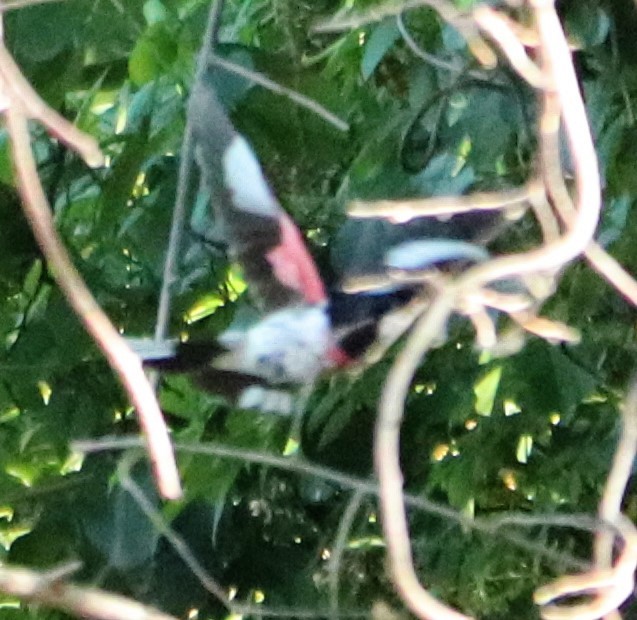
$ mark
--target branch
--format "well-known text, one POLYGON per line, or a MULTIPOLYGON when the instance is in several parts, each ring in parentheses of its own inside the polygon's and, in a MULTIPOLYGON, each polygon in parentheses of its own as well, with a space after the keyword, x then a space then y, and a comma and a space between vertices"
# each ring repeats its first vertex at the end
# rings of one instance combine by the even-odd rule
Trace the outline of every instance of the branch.
POLYGON ((345 132, 349 131, 349 125, 314 100, 307 97, 274 81, 259 73, 246 68, 238 64, 213 54, 210 59, 210 63, 232 73, 240 76, 250 81, 260 85, 273 92, 284 96, 311 111, 341 131, 345 132))
POLYGON ((536 590, 534 596, 535 603, 542 606, 541 615, 544 620, 596 620, 603 616, 617 617, 614 613, 623 602, 633 594, 634 586, 634 574, 637 567, 637 530, 630 520, 619 514, 615 521, 624 541, 624 548, 613 568, 605 569, 599 568, 584 574, 562 577, 536 590), (560 598, 585 595, 593 592, 596 596, 592 601, 571 605, 549 604, 560 598))
MULTIPOLYGON (((286 609, 274 609, 264 605, 258 605, 242 604, 230 599, 223 588, 206 570, 197 559, 181 536, 172 529, 163 516, 148 499, 141 488, 135 483, 130 475, 130 469, 136 459, 133 455, 120 461, 118 471, 122 487, 126 489, 152 524, 164 537, 168 543, 195 576, 204 589, 214 596, 229 611, 232 616, 251 616, 266 617, 323 618, 326 614, 321 610, 305 610, 296 608, 286 609)), ((367 612, 357 611, 340 612, 339 617, 367 617, 367 612)))
POLYGON ((637 307, 637 280, 625 270, 623 266, 603 248, 595 242, 591 242, 585 252, 585 256, 591 267, 601 275, 606 280, 629 302, 637 307))
MULTIPOLYGON (((428 513, 453 522, 465 529, 498 536, 538 556, 544 557, 556 563, 572 567, 579 570, 587 570, 591 565, 570 555, 547 548, 514 533, 501 529, 509 524, 524 527, 534 527, 539 525, 577 528, 593 532, 600 524, 588 515, 537 515, 521 514, 469 519, 461 513, 442 504, 421 496, 405 493, 404 498, 405 504, 410 508, 428 513)), ((297 456, 293 458, 220 444, 210 443, 201 444, 177 442, 175 446, 177 451, 186 453, 213 456, 257 464, 319 478, 333 483, 340 487, 375 496, 379 495, 379 485, 373 481, 345 474, 337 470, 316 464, 297 456)), ((77 441, 72 444, 73 449, 83 453, 91 453, 114 450, 124 450, 143 447, 141 440, 136 437, 108 437, 93 441, 77 441)))
POLYGON ((65 0, 2 0, 2 2, 0 5, 0 13, 35 5, 43 4, 47 4, 57 2, 61 2, 65 0))
POLYGON ((94 167, 103 165, 104 158, 97 142, 93 137, 81 131, 45 103, 33 89, 22 73, 4 44, 0 44, 0 73, 2 80, 2 91, 9 96, 11 101, 20 103, 24 111, 29 118, 40 122, 58 139, 79 154, 89 166, 94 167))
POLYGON ((597 533, 594 546, 595 568, 584 574, 560 578, 536 590, 534 598, 537 603, 544 606, 541 611, 541 616, 547 620, 594 620, 600 617, 617 618, 616 610, 634 592, 634 575, 637 568, 637 528, 621 514, 621 502, 632 471, 633 462, 637 453, 637 380, 634 380, 622 410, 622 434, 614 456, 613 463, 598 510, 600 519, 617 526, 624 540, 622 552, 613 566, 613 548, 616 534, 607 530, 601 530, 597 533), (557 599, 584 594, 595 594, 592 600, 575 605, 553 604, 557 599))
POLYGON ((38 573, 32 570, 4 565, 0 567, 0 591, 4 594, 17 597, 22 600, 61 610, 79 617, 101 620, 177 620, 175 617, 117 594, 110 593, 96 588, 73 585, 65 583, 49 573, 38 573))
POLYGON ((404 408, 404 403, 413 375, 418 367, 425 351, 429 349, 444 330, 455 301, 455 289, 449 288, 434 300, 428 312, 419 320, 393 365, 383 387, 375 430, 374 451, 374 463, 380 486, 380 504, 383 528, 392 580, 402 599, 412 612, 420 618, 431 620, 469 620, 466 616, 441 603, 422 587, 414 568, 406 513, 404 509, 403 480, 400 464, 400 430, 404 408))
POLYGON ((379 7, 372 8, 365 12, 348 16, 336 16, 315 26, 312 30, 317 33, 327 33, 359 28, 369 23, 380 21, 387 17, 401 14, 408 10, 427 6, 435 10, 441 18, 455 28, 464 37, 471 52, 483 66, 491 68, 495 66, 497 59, 494 53, 481 37, 473 21, 464 14, 458 11, 452 3, 445 0, 404 0, 387 2, 379 7))
MULTIPOLYGON (((186 216, 189 181, 191 176, 192 166, 192 131, 190 122, 187 117, 182 147, 177 190, 164 266, 154 337, 156 342, 161 342, 167 338, 170 315, 172 285, 178 279, 177 266, 184 221, 186 216)), ((215 0, 211 6, 204 35, 202 48, 198 56, 195 77, 195 83, 201 80, 207 67, 207 60, 213 48, 220 22, 223 5, 223 0, 215 0)))
POLYGON ((415 218, 428 216, 437 217, 447 216, 476 211, 505 210, 519 211, 524 204, 535 200, 538 192, 544 190, 533 181, 522 187, 504 191, 494 192, 479 192, 468 195, 454 196, 442 196, 426 198, 398 200, 382 200, 372 201, 354 200, 348 206, 347 211, 349 216, 355 218, 385 218, 394 223, 405 223, 415 218))
MULTIPOLYGON (((405 25, 401 12, 396 15, 396 23, 401 37, 414 54, 426 63, 440 69, 455 73, 461 73, 464 68, 461 64, 450 61, 443 60, 421 48, 408 31, 405 25)), ((480 77, 485 77, 481 75, 480 77)))
POLYGON ((57 137, 88 158, 89 163, 96 163, 98 159, 94 140, 80 132, 47 106, 28 85, 4 46, 0 42, 0 91, 9 99, 5 117, 12 150, 18 191, 22 199, 24 211, 53 276, 73 309, 105 355, 109 363, 118 375, 138 413, 139 420, 147 441, 149 453, 160 492, 167 498, 179 498, 181 492, 178 473, 166 427, 152 389, 143 371, 139 357, 133 353, 95 300, 79 274, 57 234, 50 208, 40 182, 30 143, 26 112, 56 133, 57 137))
POLYGON ((121 485, 131 496, 155 528, 167 541, 179 556, 206 591, 213 595, 225 608, 232 612, 232 605, 224 589, 216 580, 212 578, 190 550, 184 539, 171 528, 163 516, 153 505, 141 489, 133 480, 130 474, 130 470, 135 461, 135 456, 128 455, 118 463, 118 473, 121 485))
POLYGON ((332 546, 331 556, 328 566, 330 598, 330 620, 338 620, 339 616, 339 576, 342 558, 345 550, 352 526, 354 520, 366 495, 358 488, 351 496, 341 518, 335 539, 332 546))
MULTIPOLYGON (((400 465, 400 433, 405 401, 412 378, 424 354, 444 331, 448 317, 468 294, 493 281, 512 277, 517 278, 527 274, 556 271, 585 251, 593 236, 599 216, 601 191, 596 156, 568 47, 552 2, 537 0, 531 4, 535 11, 539 37, 542 47, 542 84, 554 90, 564 118, 564 124, 574 162, 577 193, 577 217, 570 222, 564 235, 535 250, 512 256, 507 256, 474 266, 438 294, 427 313, 419 320, 391 369, 383 388, 375 434, 374 459, 380 486, 381 511, 392 579, 402 599, 419 618, 464 620, 468 618, 442 604, 422 587, 414 568, 402 490, 403 480, 400 465)), ((513 38, 499 34, 497 39, 513 63, 519 63, 520 45, 511 43, 513 38)))
POLYGON ((505 17, 486 5, 481 5, 472 12, 478 26, 488 34, 506 52, 508 60, 515 71, 532 86, 536 88, 543 88, 544 75, 541 70, 527 55, 522 42, 505 17))

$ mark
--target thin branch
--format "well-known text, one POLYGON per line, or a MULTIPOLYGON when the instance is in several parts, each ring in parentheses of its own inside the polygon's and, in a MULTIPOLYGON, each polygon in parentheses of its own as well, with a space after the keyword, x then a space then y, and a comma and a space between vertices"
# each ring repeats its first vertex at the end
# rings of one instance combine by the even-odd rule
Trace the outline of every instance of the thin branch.
POLYGON ((435 10, 442 19, 458 30, 465 40, 472 53, 483 66, 490 68, 495 66, 497 59, 494 53, 481 37, 471 18, 457 10, 452 3, 445 0, 404 0, 387 2, 379 7, 373 7, 365 12, 348 16, 337 15, 313 27, 312 31, 318 33, 327 33, 355 29, 370 23, 380 21, 387 17, 398 15, 408 10, 427 6, 435 10))
MULTIPOLYGON (((150 501, 139 486, 134 482, 130 474, 130 469, 136 459, 132 454, 120 461, 118 472, 122 486, 127 490, 152 524, 164 537, 168 543, 182 560, 205 589, 224 605, 231 614, 238 616, 281 617, 308 618, 318 618, 325 617, 325 611, 321 610, 286 609, 276 609, 261 605, 256 606, 247 604, 243 604, 230 600, 223 587, 213 578, 199 562, 182 537, 173 530, 162 515, 150 501)), ((367 612, 359 611, 347 611, 338 613, 340 617, 367 617, 367 612)))
POLYGON ((609 619, 618 617, 617 609, 634 591, 634 574, 637 567, 637 530, 631 522, 621 515, 621 503, 632 472, 633 463, 637 452, 637 380, 634 380, 622 410, 622 433, 599 507, 599 517, 610 523, 617 524, 624 539, 624 549, 613 567, 613 550, 615 534, 607 531, 599 531, 596 536, 594 549, 595 569, 581 575, 563 577, 537 590, 535 594, 536 603, 546 606, 541 611, 542 617, 548 620, 567 620, 593 620, 605 615, 609 619), (570 597, 583 593, 595 593, 593 600, 575 605, 548 604, 562 597, 570 597))
POLYGON ((111 367, 115 370, 137 410, 140 423, 144 431, 151 460, 160 492, 167 498, 179 498, 181 493, 178 473, 166 427, 152 389, 143 371, 139 357, 132 352, 89 291, 57 234, 50 208, 40 182, 30 143, 30 138, 24 109, 40 114, 44 106, 48 126, 54 125, 60 133, 59 138, 77 148, 86 148, 78 143, 76 129, 67 134, 65 124, 59 122, 57 115, 44 104, 30 88, 25 89, 22 85, 15 89, 10 81, 14 78, 15 65, 12 61, 5 65, 8 51, 0 44, 0 75, 2 79, 2 91, 10 95, 10 102, 5 114, 8 133, 10 138, 18 190, 22 199, 24 211, 39 245, 48 262, 52 274, 68 301, 90 334, 104 353, 111 367))
POLYGON ((27 569, 3 565, 0 569, 0 591, 4 594, 17 597, 22 600, 59 610, 80 617, 98 620, 177 620, 175 617, 120 595, 103 591, 96 588, 73 585, 65 583, 56 578, 52 578, 50 572, 40 573, 27 569))
MULTIPOLYGON (((599 175, 596 158, 583 104, 565 38, 553 6, 543 2, 536 11, 539 38, 542 45, 542 84, 554 87, 564 118, 564 124, 575 166, 578 204, 577 215, 562 238, 531 251, 514 256, 500 258, 474 267, 445 289, 435 298, 429 311, 419 320, 391 369, 383 388, 375 434, 374 461, 380 484, 381 511, 392 579, 402 599, 418 617, 426 619, 450 618, 456 620, 466 620, 466 616, 442 604, 422 587, 414 568, 409 533, 402 492, 403 480, 400 465, 400 431, 405 401, 412 378, 423 356, 444 329, 451 312, 466 293, 497 279, 558 269, 584 251, 592 238, 599 217, 600 197, 599 175)), ((506 54, 515 58, 519 51, 517 45, 512 49, 507 38, 500 41, 506 54)))
POLYGON ((537 193, 539 185, 535 182, 531 182, 526 185, 518 188, 495 192, 479 192, 468 195, 454 196, 442 196, 426 198, 398 200, 383 200, 371 201, 355 200, 348 204, 347 211, 349 216, 355 218, 385 218, 394 223, 405 223, 415 218, 428 216, 439 217, 476 211, 505 210, 520 211, 525 203, 531 202, 537 193))
POLYGON ((42 4, 47 4, 57 2, 62 2, 65 0, 3 0, 0 3, 0 12, 5 12, 26 7, 31 6, 42 4))
POLYGON ((129 454, 118 463, 118 473, 121 485, 131 496, 155 528, 166 540, 175 551, 204 588, 218 600, 227 610, 232 611, 232 604, 224 588, 213 578, 209 574, 193 554, 182 537, 173 530, 162 515, 150 501, 139 486, 134 482, 129 471, 137 458, 129 454))
POLYGON ((574 167, 577 202, 576 208, 577 216, 569 224, 565 233, 560 239, 525 253, 499 258, 472 268, 460 279, 462 286, 471 287, 480 286, 496 280, 519 276, 535 272, 554 272, 584 252, 592 239, 598 222, 601 203, 601 190, 597 160, 584 106, 566 40, 554 7, 543 4, 537 11, 537 24, 543 52, 544 70, 547 74, 546 83, 553 85, 563 114, 563 120, 569 148, 574 167))
POLYGON ((92 168, 103 164, 104 159, 98 144, 94 138, 80 130, 47 105, 33 89, 22 73, 4 44, 0 44, 0 75, 2 79, 4 94, 10 97, 12 101, 20 103, 29 118, 39 121, 58 139, 77 152, 92 168))
MULTIPOLYGON (((560 145, 562 138, 560 134, 561 118, 561 106, 556 92, 548 88, 541 91, 540 102, 541 113, 538 124, 539 150, 540 166, 546 194, 554 208, 552 220, 559 216, 561 222, 567 225, 575 218, 575 206, 565 182, 560 145)), ((546 238, 554 239, 552 231, 550 237, 546 237, 547 233, 543 224, 543 230, 546 238)), ((551 222, 551 226, 558 225, 559 221, 551 222)))
MULTIPOLYGON (((543 175, 549 195, 551 195, 557 212, 561 220, 568 226, 575 216, 575 208, 563 178, 559 144, 560 106, 555 94, 549 91, 543 91, 543 107, 539 130, 543 175)), ((611 256, 600 246, 595 241, 591 241, 586 249, 584 254, 589 264, 596 271, 633 305, 637 305, 637 281, 611 256)))
POLYGON ((341 131, 345 132, 349 131, 349 125, 324 107, 314 100, 305 96, 298 92, 283 86, 260 73, 253 71, 233 62, 216 55, 212 55, 209 60, 211 64, 242 77, 250 81, 260 85, 273 92, 284 96, 311 111, 341 131))
MULTIPOLYGON (((605 485, 603 495, 599 505, 598 514, 600 518, 613 524, 620 518, 622 500, 631 475, 634 461, 637 454, 637 380, 633 380, 631 388, 621 410, 622 418, 622 433, 614 455, 612 467, 605 485)), ((612 566, 612 558, 613 545, 615 536, 603 531, 596 536, 594 551, 595 559, 597 568, 602 570, 612 566)), ((630 586, 631 592, 633 588, 633 581, 631 576, 630 586)), ((630 576, 634 575, 634 566, 630 576)), ((637 549, 633 549, 633 553, 637 553, 637 549)))
MULTIPOLYGON (((404 499, 406 506, 452 521, 467 530, 473 530, 492 535, 494 534, 538 556, 544 557, 554 562, 580 570, 587 570, 591 565, 568 554, 549 549, 514 533, 501 530, 508 525, 514 525, 522 527, 534 527, 538 525, 576 528, 591 531, 604 526, 588 515, 545 515, 511 514, 470 519, 454 509, 426 498, 405 492, 404 499)), ((219 444, 209 443, 204 444, 176 442, 175 447, 177 451, 192 454, 202 454, 268 466, 326 480, 347 489, 357 490, 373 496, 379 496, 379 485, 372 481, 351 476, 331 468, 315 464, 297 456, 292 458, 219 444)), ((93 441, 75 441, 71 447, 81 453, 91 453, 114 450, 123 450, 143 447, 142 441, 135 437, 108 437, 93 441)))
POLYGON ((396 23, 400 34, 406 44, 416 56, 428 64, 440 69, 455 73, 459 73, 463 71, 462 64, 443 60, 421 48, 408 31, 405 25, 401 12, 396 15, 396 23))
POLYGON ((603 248, 595 242, 591 242, 585 252, 585 256, 590 265, 596 271, 605 279, 628 301, 637 307, 637 280, 626 271, 622 265, 603 248))
MULTIPOLYGON (((177 190, 164 266, 154 337, 155 341, 161 342, 167 338, 170 315, 172 286, 178 277, 178 260, 185 217, 187 210, 188 188, 192 170, 192 151, 193 145, 191 125, 187 117, 182 147, 177 190)), ((198 56, 195 77, 195 84, 201 80, 207 67, 207 59, 213 50, 220 22, 223 5, 223 0, 215 0, 210 9, 201 51, 198 56)))
POLYGON ((358 488, 351 496, 342 515, 332 549, 331 555, 328 566, 330 598, 330 620, 338 620, 339 616, 339 577, 342 558, 345 550, 352 526, 354 520, 366 495, 358 488))
POLYGON ((510 26, 508 21, 505 17, 488 6, 483 4, 474 10, 473 16, 478 26, 494 40, 503 49, 507 49, 507 57, 514 70, 533 87, 542 89, 544 76, 540 69, 528 56, 520 39, 510 26))
POLYGON ((619 606, 634 593, 634 574, 637 567, 637 530, 629 519, 620 514, 615 521, 623 539, 624 548, 613 568, 605 569, 599 568, 584 574, 562 577, 536 590, 533 597, 537 604, 542 606, 540 613, 544 620, 596 620, 603 616, 618 617, 615 613, 619 606), (591 593, 596 595, 593 601, 570 605, 552 604, 559 598, 579 596, 591 593))

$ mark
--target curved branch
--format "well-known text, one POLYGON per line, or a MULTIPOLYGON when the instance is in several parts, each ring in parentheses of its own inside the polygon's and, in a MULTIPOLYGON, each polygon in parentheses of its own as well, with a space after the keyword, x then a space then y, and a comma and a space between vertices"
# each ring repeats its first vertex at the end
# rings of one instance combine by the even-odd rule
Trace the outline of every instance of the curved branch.
POLYGON ((180 482, 168 433, 153 391, 144 373, 139 357, 132 352, 89 291, 57 234, 49 205, 40 182, 31 147, 25 110, 32 114, 50 128, 55 127, 58 137, 83 153, 88 148, 89 160, 94 144, 93 138, 78 141, 77 129, 68 132, 67 122, 46 106, 29 87, 24 88, 23 79, 12 82, 17 69, 5 48, 0 44, 0 71, 2 91, 9 96, 5 117, 12 150, 18 191, 22 199, 23 208, 39 246, 47 260, 52 274, 73 309, 105 355, 109 363, 118 375, 138 413, 140 424, 145 433, 148 449, 160 492, 167 498, 175 499, 181 496, 180 482))
POLYGON ((392 580, 406 605, 420 618, 432 620, 468 620, 468 617, 443 604, 421 586, 413 564, 407 518, 404 507, 403 480, 400 464, 400 430, 404 408, 404 403, 413 376, 421 361, 423 354, 429 349, 444 330, 455 301, 455 290, 449 289, 436 298, 428 311, 418 322, 392 367, 383 387, 375 431, 374 450, 374 463, 380 486, 380 506, 392 580))
POLYGON ((0 565, 0 591, 5 594, 17 597, 23 600, 59 610, 84 618, 99 620, 129 620, 133 618, 137 620, 177 620, 175 617, 120 595, 93 588, 68 584, 56 578, 51 578, 51 573, 39 573, 25 568, 0 565))

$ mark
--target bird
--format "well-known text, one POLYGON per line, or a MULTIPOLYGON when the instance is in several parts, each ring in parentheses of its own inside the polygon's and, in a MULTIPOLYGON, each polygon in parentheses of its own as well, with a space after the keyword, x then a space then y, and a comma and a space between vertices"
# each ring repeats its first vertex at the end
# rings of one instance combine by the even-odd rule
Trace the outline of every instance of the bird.
MULTIPOLYGON (((248 141, 235 129, 211 82, 204 79, 195 83, 188 103, 188 118, 192 133, 195 157, 204 187, 210 195, 215 224, 220 229, 231 259, 241 266, 250 294, 261 315, 251 325, 233 325, 214 342, 146 341, 146 346, 138 340, 134 345, 148 366, 167 372, 189 372, 201 388, 228 397, 239 407, 289 415, 295 403, 290 389, 313 384, 323 373, 352 365, 362 358, 376 340, 386 318, 410 305, 418 295, 419 287, 412 282, 397 282, 374 290, 354 293, 325 285, 298 227, 278 202, 248 141)), ((420 270, 453 262, 476 262, 489 258, 481 240, 496 224, 493 215, 472 214, 443 222, 426 218, 399 227, 380 220, 347 222, 335 243, 343 278, 386 272, 390 269, 420 270), (345 241, 351 246, 343 250, 345 241)))

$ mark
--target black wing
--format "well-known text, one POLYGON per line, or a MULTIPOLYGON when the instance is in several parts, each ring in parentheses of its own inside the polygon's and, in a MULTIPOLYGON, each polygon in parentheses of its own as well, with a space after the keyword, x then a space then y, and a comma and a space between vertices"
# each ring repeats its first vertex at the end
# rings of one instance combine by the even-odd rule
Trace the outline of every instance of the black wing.
POLYGON ((205 183, 212 196, 215 217, 222 228, 233 259, 242 266, 246 278, 262 308, 268 311, 299 303, 317 304, 326 302, 326 293, 317 269, 305 245, 300 231, 281 207, 268 185, 255 155, 245 139, 236 132, 210 85, 204 81, 196 85, 190 98, 189 117, 193 133, 196 160, 205 183))

